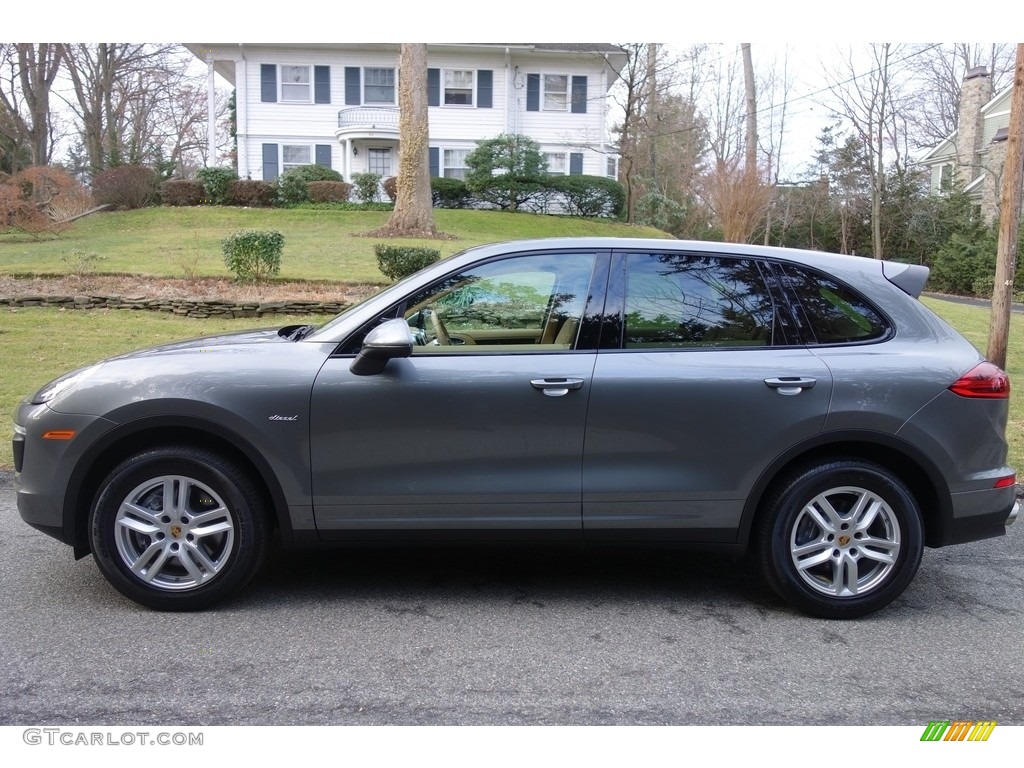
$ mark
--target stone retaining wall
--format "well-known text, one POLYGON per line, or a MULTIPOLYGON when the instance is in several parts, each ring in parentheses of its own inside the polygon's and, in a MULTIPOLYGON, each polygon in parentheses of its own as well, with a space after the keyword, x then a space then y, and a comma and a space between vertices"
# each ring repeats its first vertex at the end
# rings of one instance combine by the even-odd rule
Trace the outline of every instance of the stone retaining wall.
POLYGON ((349 305, 340 302, 286 301, 235 301, 212 299, 149 298, 142 296, 81 295, 28 295, 13 297, 0 296, 0 307, 55 307, 67 309, 126 309, 168 312, 178 315, 200 318, 213 317, 259 317, 265 315, 297 315, 316 314, 335 315, 349 305))

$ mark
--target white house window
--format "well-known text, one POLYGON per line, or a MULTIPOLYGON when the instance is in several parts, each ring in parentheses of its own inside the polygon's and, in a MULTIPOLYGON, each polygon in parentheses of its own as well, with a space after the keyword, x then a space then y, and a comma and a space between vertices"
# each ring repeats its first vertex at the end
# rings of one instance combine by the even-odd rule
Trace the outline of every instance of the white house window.
POLYGON ((281 79, 281 101, 311 102, 311 66, 280 65, 281 79))
POLYGON ((550 175, 565 175, 567 172, 566 153, 543 153, 544 157, 547 162, 547 173, 550 175))
POLYGON ((543 99, 542 104, 544 110, 566 111, 569 106, 569 75, 552 75, 544 74, 543 79, 543 99))
POLYGON ((364 68, 364 104, 395 104, 395 70, 391 68, 364 68))
POLYGON ((940 192, 947 192, 952 188, 953 174, 953 164, 945 164, 941 166, 940 173, 940 192))
POLYGON ((369 148, 368 153, 367 169, 369 173, 380 175, 383 179, 392 175, 392 153, 390 148, 369 148))
POLYGON ((299 166, 312 164, 312 151, 310 145, 282 145, 282 172, 287 171, 299 166))
POLYGON ((606 176, 612 179, 617 179, 618 175, 617 158, 613 157, 607 157, 606 176))
POLYGON ((474 74, 473 70, 444 70, 444 105, 473 105, 473 90, 474 74))
POLYGON ((470 151, 467 149, 445 149, 443 153, 443 164, 442 175, 446 178, 465 179, 467 168, 465 160, 470 151))

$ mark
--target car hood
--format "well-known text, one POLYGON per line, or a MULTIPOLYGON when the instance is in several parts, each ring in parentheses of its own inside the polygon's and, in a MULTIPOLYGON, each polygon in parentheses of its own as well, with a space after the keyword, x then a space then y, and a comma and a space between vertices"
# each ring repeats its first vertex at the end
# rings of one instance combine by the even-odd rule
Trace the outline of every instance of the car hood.
POLYGON ((283 329, 273 328, 268 328, 227 334, 223 334, 169 343, 125 353, 108 359, 112 361, 187 352, 192 352, 230 346, 246 346, 271 343, 284 343, 288 341, 280 334, 283 329))

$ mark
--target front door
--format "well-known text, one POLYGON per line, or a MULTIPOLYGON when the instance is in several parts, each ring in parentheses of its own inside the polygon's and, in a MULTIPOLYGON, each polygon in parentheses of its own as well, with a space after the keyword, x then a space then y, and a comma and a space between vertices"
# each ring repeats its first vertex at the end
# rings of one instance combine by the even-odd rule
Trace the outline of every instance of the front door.
POLYGON ((405 317, 418 343, 411 358, 390 360, 381 374, 359 377, 350 372, 352 355, 335 356, 326 363, 313 386, 311 409, 312 476, 317 527, 324 538, 349 538, 383 532, 470 529, 506 534, 531 530, 563 530, 572 537, 580 536, 583 438, 596 351, 577 349, 577 338, 596 258, 594 253, 528 254, 490 262, 447 277, 407 298, 386 315, 405 317))

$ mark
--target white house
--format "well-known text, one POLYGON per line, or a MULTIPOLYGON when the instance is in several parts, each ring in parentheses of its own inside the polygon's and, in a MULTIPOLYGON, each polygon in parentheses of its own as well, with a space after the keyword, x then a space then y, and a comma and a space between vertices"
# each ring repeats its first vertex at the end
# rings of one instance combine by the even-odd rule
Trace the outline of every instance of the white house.
MULTIPOLYGON (((271 180, 293 166, 315 163, 331 167, 350 181, 353 173, 370 172, 386 177, 397 173, 399 44, 281 44, 189 43, 185 46, 212 69, 221 75, 236 88, 238 172, 242 178, 271 180)), ((428 45, 429 155, 432 176, 460 178, 466 173, 465 158, 478 141, 506 133, 526 134, 538 142, 547 159, 550 173, 617 176, 617 152, 608 132, 608 92, 627 58, 622 48, 608 44, 520 44, 432 44, 428 45)))
POLYGON ((926 154, 920 161, 930 169, 930 188, 933 193, 942 193, 956 181, 974 199, 986 219, 996 218, 998 211, 1001 177, 1006 154, 1012 85, 994 96, 991 76, 984 67, 974 67, 967 72, 961 90, 957 130, 926 154))

